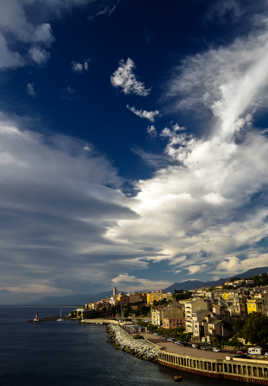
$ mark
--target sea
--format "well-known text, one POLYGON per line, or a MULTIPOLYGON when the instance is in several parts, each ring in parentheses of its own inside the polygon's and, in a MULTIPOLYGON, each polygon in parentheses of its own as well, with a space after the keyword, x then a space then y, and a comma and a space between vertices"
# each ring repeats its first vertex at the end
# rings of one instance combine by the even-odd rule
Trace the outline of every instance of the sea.
MULTIPOLYGON (((63 322, 50 321, 33 324, 28 322, 37 310, 41 318, 59 314, 59 309, 54 307, 36 307, 0 306, 0 386, 87 386, 91 385, 104 386, 125 386, 130 385, 155 386, 174 385, 173 376, 180 373, 175 370, 167 369, 157 364, 137 359, 133 356, 115 349, 108 341, 108 337, 104 326, 82 325, 78 322, 67 320, 63 322)), ((211 379, 181 372, 184 380, 180 383, 184 386, 239 386, 237 382, 211 379)), ((68 313, 72 308, 62 308, 64 314, 68 313)))

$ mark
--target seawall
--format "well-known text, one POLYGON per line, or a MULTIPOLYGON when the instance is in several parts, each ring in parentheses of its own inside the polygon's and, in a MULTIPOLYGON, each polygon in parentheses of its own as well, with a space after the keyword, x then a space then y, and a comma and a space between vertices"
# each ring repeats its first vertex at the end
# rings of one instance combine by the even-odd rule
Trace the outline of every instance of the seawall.
POLYGON ((253 360, 246 360, 239 361, 239 358, 235 358, 228 360, 203 358, 167 352, 168 351, 159 350, 158 355, 158 363, 164 366, 209 377, 229 379, 237 381, 244 382, 268 385, 268 362, 263 361, 263 363, 257 363, 253 360))

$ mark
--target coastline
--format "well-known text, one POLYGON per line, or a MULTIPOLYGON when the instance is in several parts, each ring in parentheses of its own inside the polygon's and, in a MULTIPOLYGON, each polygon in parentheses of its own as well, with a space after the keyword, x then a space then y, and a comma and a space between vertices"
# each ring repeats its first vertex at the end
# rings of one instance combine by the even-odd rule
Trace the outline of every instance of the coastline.
POLYGON ((114 325, 109 324, 106 328, 107 332, 110 337, 110 341, 116 348, 129 353, 140 359, 146 360, 148 361, 157 362, 158 358, 159 348, 153 344, 143 339, 135 339, 126 331, 122 327, 114 325))
POLYGON ((183 372, 187 372, 203 376, 242 382, 268 385, 268 361, 263 361, 251 359, 247 359, 236 358, 223 354, 222 358, 216 355, 214 356, 207 354, 207 358, 202 352, 199 356, 170 352, 157 344, 152 342, 148 339, 135 339, 126 331, 118 325, 107 325, 107 331, 110 336, 111 343, 118 349, 130 353, 140 359, 147 360, 157 363, 162 366, 172 368, 183 372))

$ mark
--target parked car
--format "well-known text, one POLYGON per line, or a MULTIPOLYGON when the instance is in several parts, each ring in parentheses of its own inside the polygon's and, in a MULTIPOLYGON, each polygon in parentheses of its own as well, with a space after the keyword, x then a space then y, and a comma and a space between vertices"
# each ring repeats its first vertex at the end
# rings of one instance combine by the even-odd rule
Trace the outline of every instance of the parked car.
POLYGON ((221 351, 219 347, 213 347, 212 350, 214 352, 220 352, 221 351))
POLYGON ((252 347, 248 348, 248 354, 253 355, 261 355, 262 353, 262 348, 260 347, 252 347))
POLYGON ((264 356, 268 356, 268 352, 266 352, 265 351, 264 356))

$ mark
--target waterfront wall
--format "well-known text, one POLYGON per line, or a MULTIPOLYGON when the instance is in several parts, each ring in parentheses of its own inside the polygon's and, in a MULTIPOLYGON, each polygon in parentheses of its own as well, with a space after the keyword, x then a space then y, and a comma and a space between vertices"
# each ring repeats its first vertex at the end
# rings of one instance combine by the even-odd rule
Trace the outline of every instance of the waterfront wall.
POLYGON ((254 360, 250 361, 228 360, 215 359, 215 360, 197 357, 191 357, 186 355, 171 353, 161 350, 159 350, 158 357, 158 363, 165 366, 183 370, 189 372, 198 374, 210 377, 230 379, 243 382, 247 382, 268 385, 268 362, 264 363, 255 363, 254 360))
POLYGON ((112 343, 118 348, 123 351, 128 352, 132 354, 141 359, 152 361, 157 361, 158 357, 159 348, 148 342, 142 339, 134 339, 129 333, 125 331, 122 327, 111 324, 107 326, 107 330, 110 335, 112 343))

